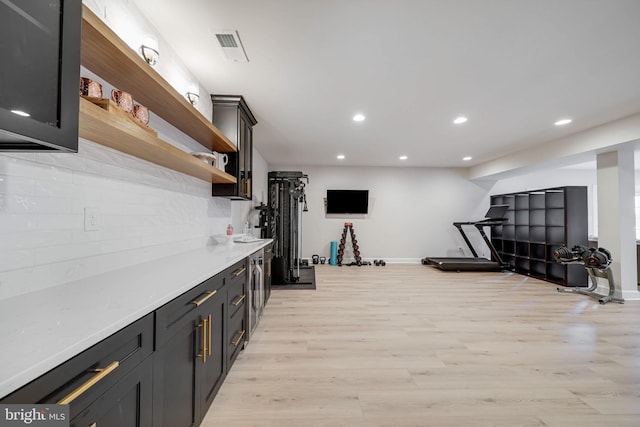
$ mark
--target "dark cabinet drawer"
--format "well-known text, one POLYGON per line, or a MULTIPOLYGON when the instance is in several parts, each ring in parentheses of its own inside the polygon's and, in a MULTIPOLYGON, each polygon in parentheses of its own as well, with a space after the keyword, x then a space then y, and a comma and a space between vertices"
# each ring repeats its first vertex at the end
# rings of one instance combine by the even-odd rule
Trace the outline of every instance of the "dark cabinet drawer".
POLYGON ((154 321, 153 314, 149 314, 76 356, 6 397, 2 399, 2 403, 56 403, 64 400, 70 404, 70 415, 72 419, 94 402, 108 390, 122 379, 153 352, 153 329, 154 321), (94 385, 86 387, 92 380, 94 385))
POLYGON ((185 324, 193 321, 194 314, 200 306, 219 292, 224 284, 224 277, 221 275, 216 275, 161 307, 156 312, 156 347, 163 345, 175 332, 180 330, 185 324))
POLYGON ((71 420, 70 427, 85 427, 89 426, 110 427, 134 427, 151 426, 152 402, 152 367, 152 357, 149 357, 102 395, 87 408, 71 420))
POLYGON ((239 281, 246 281, 247 273, 247 260, 243 260, 226 269, 223 274, 225 277, 225 282, 228 286, 239 281))
POLYGON ((230 317, 234 316, 239 310, 243 311, 245 307, 246 297, 246 280, 239 280, 235 279, 237 280, 232 281, 227 290, 227 296, 229 316, 230 317))
POLYGON ((228 339, 227 354, 227 373, 230 369, 238 355, 243 348, 246 337, 246 319, 244 315, 244 311, 238 311, 234 316, 230 318, 229 323, 227 339, 228 339))

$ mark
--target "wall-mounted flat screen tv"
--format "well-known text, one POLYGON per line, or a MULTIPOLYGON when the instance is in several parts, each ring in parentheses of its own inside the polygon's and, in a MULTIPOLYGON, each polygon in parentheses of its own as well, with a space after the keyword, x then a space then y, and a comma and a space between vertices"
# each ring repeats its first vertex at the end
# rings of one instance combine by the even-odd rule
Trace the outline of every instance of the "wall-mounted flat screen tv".
POLYGON ((368 200, 369 190, 327 190, 326 205, 326 214, 368 214, 368 200))

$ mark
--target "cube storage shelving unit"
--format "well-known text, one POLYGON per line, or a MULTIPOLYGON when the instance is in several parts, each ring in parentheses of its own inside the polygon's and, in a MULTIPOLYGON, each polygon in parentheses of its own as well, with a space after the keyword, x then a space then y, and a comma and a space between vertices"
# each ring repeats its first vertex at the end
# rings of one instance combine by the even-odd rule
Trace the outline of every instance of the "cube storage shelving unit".
POLYGON ((491 230, 491 241, 504 261, 510 264, 514 271, 565 286, 578 287, 588 287, 588 274, 582 265, 565 265, 557 263, 553 255, 554 251, 561 246, 572 247, 576 245, 588 247, 588 213, 587 186, 570 186, 490 196, 491 205, 502 204, 510 205, 507 214, 508 222, 503 225, 493 226, 491 230))

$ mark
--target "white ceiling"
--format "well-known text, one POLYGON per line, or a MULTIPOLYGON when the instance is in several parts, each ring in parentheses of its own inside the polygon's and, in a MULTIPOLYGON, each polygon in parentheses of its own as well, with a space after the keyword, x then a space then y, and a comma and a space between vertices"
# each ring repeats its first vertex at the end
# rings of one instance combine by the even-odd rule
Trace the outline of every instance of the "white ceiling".
POLYGON ((138 0, 134 1, 205 87, 214 94, 243 94, 259 122, 254 131, 254 143, 267 162, 280 165, 471 166, 640 111, 640 0, 138 0), (209 30, 237 30, 250 60, 247 64, 226 61, 209 30), (553 125, 556 119, 571 117, 574 122, 561 128, 553 125), (452 120, 460 115, 468 116, 468 123, 454 126, 452 120), (357 111, 366 115, 365 122, 355 123, 351 118, 357 111), (463 156, 474 156, 471 162, 462 162, 463 156), (336 159, 337 153, 347 156, 342 162, 336 159), (399 161, 399 155, 407 155, 409 160, 399 161))

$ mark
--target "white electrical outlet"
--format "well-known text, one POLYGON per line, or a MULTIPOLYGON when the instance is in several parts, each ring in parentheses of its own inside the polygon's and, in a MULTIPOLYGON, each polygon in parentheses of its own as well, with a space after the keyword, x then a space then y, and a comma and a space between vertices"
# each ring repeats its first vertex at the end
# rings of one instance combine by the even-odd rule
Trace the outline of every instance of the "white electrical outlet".
POLYGON ((98 230, 98 217, 99 209, 96 207, 84 207, 84 231, 94 231, 98 230))

